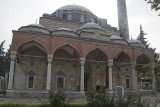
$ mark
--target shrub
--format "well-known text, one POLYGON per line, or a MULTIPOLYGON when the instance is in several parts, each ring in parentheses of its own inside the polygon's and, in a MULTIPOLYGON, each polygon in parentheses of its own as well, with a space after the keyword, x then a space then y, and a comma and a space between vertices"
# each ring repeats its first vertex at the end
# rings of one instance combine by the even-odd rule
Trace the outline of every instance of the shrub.
POLYGON ((122 96, 118 96, 112 97, 100 92, 101 93, 97 93, 95 94, 91 93, 87 98, 88 102, 87 107, 149 107, 147 103, 141 101, 141 100, 140 96, 131 94, 127 95, 123 97, 122 96))
POLYGON ((147 105, 146 103, 141 101, 141 97, 137 95, 130 94, 123 97, 119 96, 116 98, 116 107, 148 107, 148 103, 147 105))
POLYGON ((88 107, 115 107, 115 103, 114 98, 108 96, 102 92, 98 93, 95 94, 91 93, 87 98, 88 103, 87 106, 88 107))
POLYGON ((29 105, 25 104, 14 104, 10 103, 8 104, 0 104, 0 107, 29 107, 29 105))
POLYGON ((48 101, 51 106, 56 107, 69 107, 69 103, 70 103, 72 99, 71 98, 69 99, 67 98, 63 91, 64 90, 58 90, 57 92, 51 91, 49 93, 49 100, 48 101))
POLYGON ((88 107, 87 104, 70 104, 70 106, 68 107, 88 107))

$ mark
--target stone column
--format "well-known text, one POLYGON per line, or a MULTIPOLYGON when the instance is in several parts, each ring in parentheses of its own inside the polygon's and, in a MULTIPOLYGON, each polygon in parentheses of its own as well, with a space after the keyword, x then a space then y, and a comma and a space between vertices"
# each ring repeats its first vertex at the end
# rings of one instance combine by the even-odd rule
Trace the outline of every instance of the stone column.
POLYGON ((80 58, 81 71, 80 84, 80 92, 84 92, 84 70, 85 58, 80 58))
POLYGON ((151 65, 152 78, 152 89, 155 89, 156 87, 155 83, 156 85, 156 83, 154 71, 155 66, 153 62, 151 65))
POLYGON ((135 90, 137 89, 137 81, 136 77, 138 76, 136 76, 135 67, 136 63, 134 62, 131 63, 132 71, 132 89, 135 90))
POLYGON ((113 92, 112 83, 112 72, 113 60, 108 60, 109 73, 109 90, 108 90, 111 94, 113 92))
POLYGON ((47 73, 47 77, 46 90, 49 91, 50 90, 51 82, 51 71, 52 63, 53 55, 49 54, 51 55, 48 55, 48 64, 47 73))
POLYGON ((11 51, 10 54, 11 61, 10 66, 9 78, 8 85, 8 90, 12 90, 13 88, 13 79, 15 67, 15 63, 16 57, 17 52, 15 51, 11 51))

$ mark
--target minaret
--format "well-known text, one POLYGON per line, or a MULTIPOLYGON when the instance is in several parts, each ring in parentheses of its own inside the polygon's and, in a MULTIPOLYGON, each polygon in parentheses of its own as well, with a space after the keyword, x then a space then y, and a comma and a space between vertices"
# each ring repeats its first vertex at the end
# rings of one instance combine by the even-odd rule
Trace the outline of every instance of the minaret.
POLYGON ((128 21, 127 14, 126 1, 124 0, 117 0, 118 15, 119 28, 120 32, 121 32, 120 37, 126 40, 129 40, 129 34, 128 21))

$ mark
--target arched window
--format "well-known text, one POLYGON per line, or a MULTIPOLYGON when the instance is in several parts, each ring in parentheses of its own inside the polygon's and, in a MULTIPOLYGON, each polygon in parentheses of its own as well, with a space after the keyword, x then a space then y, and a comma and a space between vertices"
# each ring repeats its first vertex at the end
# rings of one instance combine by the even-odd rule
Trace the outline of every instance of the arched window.
POLYGON ((85 22, 85 20, 84 15, 81 15, 80 20, 80 22, 85 22))
POLYGON ((125 76, 126 80, 126 88, 130 88, 130 76, 128 75, 125 76))
POLYGON ((56 88, 59 89, 64 89, 65 83, 65 73, 61 71, 60 71, 56 73, 56 88))
POLYGON ((67 20, 67 14, 63 14, 63 19, 66 20, 67 20))
POLYGON ((68 13, 67 20, 72 20, 72 16, 73 15, 69 14, 68 13))
POLYGON ((34 87, 34 82, 35 72, 31 71, 29 71, 28 74, 28 86, 27 87, 31 89, 35 88, 34 87))

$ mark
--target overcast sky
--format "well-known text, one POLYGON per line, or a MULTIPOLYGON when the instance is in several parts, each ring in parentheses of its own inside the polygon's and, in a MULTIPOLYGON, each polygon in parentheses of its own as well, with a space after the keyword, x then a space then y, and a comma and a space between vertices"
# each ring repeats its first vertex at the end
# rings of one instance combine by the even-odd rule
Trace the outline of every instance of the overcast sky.
MULTIPOLYGON (((70 5, 74 4, 83 6, 87 8, 93 12, 94 14, 100 18, 105 18, 111 26, 119 28, 118 27, 117 6, 117 0, 0 0, 0 44, 3 40, 7 41, 5 43, 5 48, 7 49, 12 40, 12 30, 16 30, 22 26, 24 26, 30 24, 36 23, 36 18, 39 22, 39 17, 41 17, 43 13, 47 13, 50 14, 60 7, 66 5, 70 5)), ((127 9, 129 26, 130 38, 132 34, 132 39, 136 39, 140 31, 140 23, 145 33, 149 33, 146 35, 147 41, 149 41, 151 47, 156 48, 156 52, 160 52, 160 16, 158 16, 158 12, 156 12, 150 9, 150 5, 145 2, 145 0, 126 0, 127 5, 127 9)))

